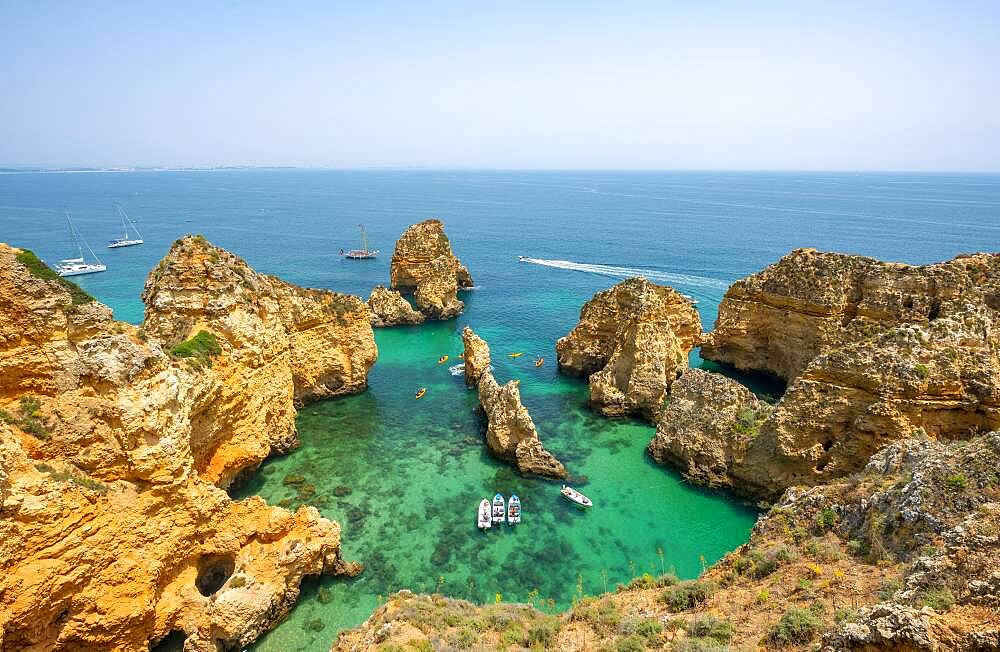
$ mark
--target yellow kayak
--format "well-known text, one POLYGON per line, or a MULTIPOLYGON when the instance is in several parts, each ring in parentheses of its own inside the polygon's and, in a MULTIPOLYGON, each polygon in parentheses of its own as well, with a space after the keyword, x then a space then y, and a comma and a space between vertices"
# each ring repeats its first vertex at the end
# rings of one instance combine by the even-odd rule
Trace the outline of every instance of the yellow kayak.
POLYGON ((544 358, 540 358, 536 360, 535 359, 534 367, 539 367, 543 365, 544 363, 544 358))
POLYGON ((524 354, 521 352, 517 352, 515 353, 511 353, 510 352, 509 357, 516 358, 521 356, 524 354))
POLYGON ((422 388, 417 391, 415 395, 415 399, 419 399, 424 396, 426 392, 426 388, 422 388))
POLYGON ((444 355, 439 358, 439 359, 437 363, 441 364, 445 362, 449 359, 449 355, 444 355))

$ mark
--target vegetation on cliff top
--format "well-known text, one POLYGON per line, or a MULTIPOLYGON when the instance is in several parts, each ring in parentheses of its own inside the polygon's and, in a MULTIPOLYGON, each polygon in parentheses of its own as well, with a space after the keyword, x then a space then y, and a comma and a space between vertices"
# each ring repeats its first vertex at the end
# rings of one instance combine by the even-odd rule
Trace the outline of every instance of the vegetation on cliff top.
POLYGON ((72 301, 71 305, 82 305, 95 301, 95 298, 78 286, 62 277, 49 267, 30 250, 22 249, 15 257, 17 261, 25 267, 33 276, 46 281, 54 281, 60 284, 64 289, 70 293, 72 301))

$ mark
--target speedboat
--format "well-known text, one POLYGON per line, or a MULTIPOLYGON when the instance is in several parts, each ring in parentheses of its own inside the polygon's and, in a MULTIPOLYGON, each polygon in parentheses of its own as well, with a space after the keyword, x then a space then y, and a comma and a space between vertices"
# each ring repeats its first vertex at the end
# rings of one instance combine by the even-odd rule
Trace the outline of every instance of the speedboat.
POLYGON ((577 505, 585 508, 589 508, 593 505, 592 501, 581 493, 566 485, 562 485, 561 494, 564 498, 577 505))
POLYGON ((521 523, 521 508, 520 501, 517 495, 512 495, 508 501, 507 510, 507 521, 510 525, 521 523))
POLYGON ((488 529, 492 526, 490 501, 487 499, 483 499, 479 506, 477 517, 477 527, 482 530, 488 529))
POLYGON ((526 256, 520 255, 518 257, 519 262, 528 262, 528 258, 526 256))
POLYGON ((494 523, 502 523, 505 519, 506 514, 504 497, 500 493, 496 493, 493 499, 492 506, 492 519, 494 523))

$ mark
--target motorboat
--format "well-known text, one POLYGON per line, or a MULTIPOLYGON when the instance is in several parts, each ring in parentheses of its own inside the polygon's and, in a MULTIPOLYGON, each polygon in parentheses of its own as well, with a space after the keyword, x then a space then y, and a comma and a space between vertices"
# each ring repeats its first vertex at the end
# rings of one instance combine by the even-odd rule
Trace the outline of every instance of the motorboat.
POLYGON ((521 523, 521 506, 520 501, 517 495, 512 495, 508 501, 507 510, 507 521, 510 525, 521 523))
POLYGON ((572 488, 567 485, 562 485, 561 494, 564 498, 577 505, 586 508, 592 507, 592 501, 581 493, 572 488))
POLYGON ((492 525, 490 500, 484 498, 479 505, 477 517, 477 527, 482 530, 489 529, 492 525))
POLYGON ((503 495, 499 493, 496 493, 493 499, 492 506, 492 519, 494 523, 501 523, 505 520, 506 514, 505 503, 503 495))

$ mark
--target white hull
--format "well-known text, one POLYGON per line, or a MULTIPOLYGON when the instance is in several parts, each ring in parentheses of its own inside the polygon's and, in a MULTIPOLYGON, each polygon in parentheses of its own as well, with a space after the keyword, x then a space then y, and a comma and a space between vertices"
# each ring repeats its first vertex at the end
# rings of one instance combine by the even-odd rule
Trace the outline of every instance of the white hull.
POLYGON ((483 530, 490 528, 492 524, 490 502, 484 499, 480 504, 477 516, 477 527, 483 530))
POLYGON ((58 275, 62 277, 80 275, 103 272, 107 269, 105 265, 101 264, 102 265, 90 265, 81 268, 63 269, 56 269, 58 275))
POLYGON ((140 239, 134 239, 130 240, 122 240, 114 241, 107 245, 107 248, 119 248, 137 245, 144 244, 144 240, 140 239))
POLYGON ((499 493, 493 498, 492 509, 492 519, 494 523, 500 523, 504 522, 506 515, 506 511, 504 499, 499 493))
POLYGON ((588 508, 593 506, 592 501, 581 493, 569 487, 564 485, 560 492, 562 496, 571 502, 581 507, 588 508))
POLYGON ((507 521, 510 525, 521 523, 521 511, 519 498, 513 496, 508 500, 507 513, 507 521))

